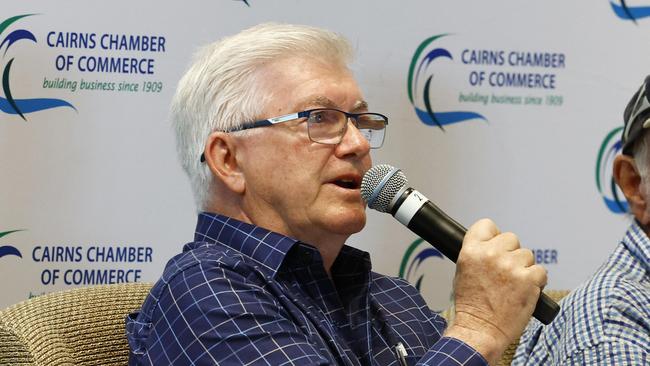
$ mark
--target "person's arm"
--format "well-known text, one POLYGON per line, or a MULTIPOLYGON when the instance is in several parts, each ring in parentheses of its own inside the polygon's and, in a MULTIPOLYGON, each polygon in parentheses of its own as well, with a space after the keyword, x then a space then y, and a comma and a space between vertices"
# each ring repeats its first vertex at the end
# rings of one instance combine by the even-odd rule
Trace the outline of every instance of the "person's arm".
MULTIPOLYGON (((153 314, 151 328, 147 340, 145 360, 147 364, 210 364, 331 365, 330 360, 311 342, 309 331, 299 327, 277 302, 275 296, 264 288, 253 283, 240 273, 216 266, 208 269, 197 267, 188 269, 173 278, 161 293, 153 314)), ((487 365, 486 360, 470 346, 454 338, 444 337, 438 340, 420 361, 427 365, 487 365)), ((409 365, 416 363, 409 357, 409 365)))
POLYGON ((495 364, 509 344, 519 338, 531 316, 542 288, 545 286, 547 278, 546 269, 534 263, 534 258, 530 250, 520 248, 518 238, 513 233, 500 233, 492 220, 480 220, 467 231, 457 263, 454 291, 455 295, 455 314, 453 323, 449 326, 444 335, 463 341, 482 355, 491 364, 495 364))
MULTIPOLYGON (((300 365, 328 365, 329 361, 311 341, 308 330, 300 328, 290 315, 277 302, 275 296, 234 270, 215 266, 203 270, 198 264, 194 269, 184 271, 173 278, 159 296, 146 346, 147 358, 154 364, 181 364, 190 362, 212 364, 245 364, 250 363, 300 365)), ((483 221, 469 229, 459 257, 456 280, 456 320, 418 363, 425 365, 485 365, 485 359, 494 364, 513 337, 518 337, 532 312, 540 289, 539 285, 531 285, 527 275, 521 276, 520 253, 512 249, 514 236, 507 233, 496 237, 494 223, 483 221)))
POLYGON ((154 311, 152 328, 148 338, 147 357, 153 364, 180 364, 241 365, 245 364, 288 365, 329 365, 328 361, 312 343, 304 330, 298 327, 281 308, 272 295, 263 288, 252 283, 239 273, 216 266, 204 269, 197 267, 183 272, 175 277, 161 294, 158 305, 154 311))

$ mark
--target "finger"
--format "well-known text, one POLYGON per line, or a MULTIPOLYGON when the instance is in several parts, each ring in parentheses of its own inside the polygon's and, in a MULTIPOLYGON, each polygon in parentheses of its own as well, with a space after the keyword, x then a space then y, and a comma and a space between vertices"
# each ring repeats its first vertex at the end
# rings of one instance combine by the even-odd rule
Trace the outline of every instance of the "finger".
POLYGON ((526 248, 520 248, 515 250, 514 250, 509 253, 514 259, 514 260, 518 265, 524 268, 532 267, 535 263, 535 259, 533 254, 531 250, 526 248))
POLYGON ((509 232, 504 233, 500 234, 490 240, 490 243, 500 250, 507 251, 512 251, 516 250, 520 248, 520 244, 519 239, 515 233, 509 232))
POLYGON ((500 232, 496 225, 492 220, 488 219, 481 219, 474 223, 468 230, 465 236, 465 240, 474 241, 487 241, 497 236, 500 232))
POLYGON ((536 264, 526 268, 526 269, 529 280, 537 286, 542 289, 546 286, 548 279, 548 274, 546 269, 542 265, 536 264))

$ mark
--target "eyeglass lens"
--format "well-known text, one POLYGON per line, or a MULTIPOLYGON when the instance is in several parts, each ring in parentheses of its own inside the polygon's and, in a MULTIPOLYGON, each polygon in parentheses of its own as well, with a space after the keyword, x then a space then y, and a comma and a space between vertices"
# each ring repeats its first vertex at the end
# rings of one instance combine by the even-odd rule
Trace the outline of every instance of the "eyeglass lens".
MULTIPOLYGON (((335 110, 329 110, 325 109, 311 112, 308 119, 308 131, 310 139, 315 142, 330 144, 335 144, 339 143, 346 129, 347 117, 345 113, 335 110)), ((362 114, 356 117, 355 126, 368 141, 371 148, 377 148, 382 146, 384 138, 386 123, 385 118, 379 115, 371 114, 362 114)))

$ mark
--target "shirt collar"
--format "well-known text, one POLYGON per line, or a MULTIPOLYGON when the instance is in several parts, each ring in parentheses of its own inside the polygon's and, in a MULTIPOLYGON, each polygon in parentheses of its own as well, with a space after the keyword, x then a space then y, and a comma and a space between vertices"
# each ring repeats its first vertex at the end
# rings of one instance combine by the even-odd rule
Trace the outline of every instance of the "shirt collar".
MULTIPOLYGON (((251 258, 274 277, 284 262, 292 266, 308 265, 316 261, 322 262, 319 251, 313 246, 275 232, 225 216, 217 214, 203 212, 199 214, 194 238, 195 242, 217 243, 237 251, 251 258), (290 260, 285 260, 288 256, 290 260)), ((332 272, 335 276, 339 274, 347 275, 354 274, 360 274, 371 270, 370 253, 345 245, 337 257, 332 268, 332 272)))
POLYGON ((282 264, 287 254, 298 240, 273 232, 263 228, 222 215, 203 212, 199 214, 194 238, 195 242, 217 243, 240 252, 250 258, 274 276, 282 264))
POLYGON ((369 253, 349 246, 345 245, 337 257, 332 267, 332 274, 357 272, 362 273, 370 271, 372 267, 369 253))
POLYGON ((632 224, 629 228, 623 240, 623 244, 631 254, 645 268, 646 272, 650 271, 650 239, 636 221, 632 224))

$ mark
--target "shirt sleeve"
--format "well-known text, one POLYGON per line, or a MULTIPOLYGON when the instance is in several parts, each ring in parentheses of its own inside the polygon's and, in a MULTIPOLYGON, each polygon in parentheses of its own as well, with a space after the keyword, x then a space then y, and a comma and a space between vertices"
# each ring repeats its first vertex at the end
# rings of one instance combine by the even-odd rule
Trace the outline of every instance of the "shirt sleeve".
POLYGON ((562 365, 581 366, 585 365, 622 366, 650 365, 650 350, 645 349, 637 345, 631 344, 624 342, 604 342, 585 349, 578 353, 562 361, 562 365))
POLYGON ((199 263, 195 269, 183 271, 171 280, 161 294, 157 306, 152 315, 152 322, 142 363, 166 365, 174 364, 237 365, 257 364, 274 365, 328 365, 328 361, 312 343, 307 335, 282 310, 272 295, 261 286, 253 284, 240 274, 220 267, 203 268, 199 263))
POLYGON ((466 366, 483 366, 488 364, 482 355, 465 343, 457 339, 449 337, 442 337, 417 363, 418 366, 431 365, 457 366, 461 365, 466 366))

